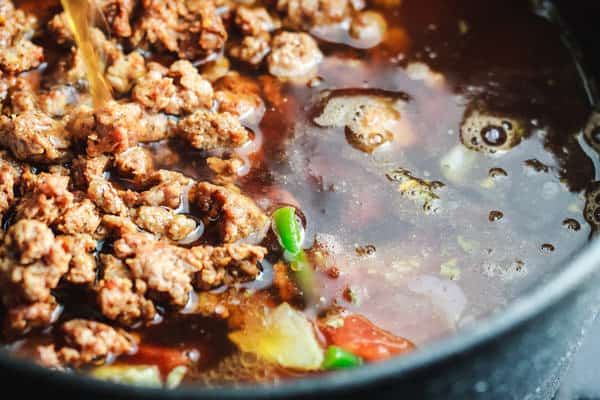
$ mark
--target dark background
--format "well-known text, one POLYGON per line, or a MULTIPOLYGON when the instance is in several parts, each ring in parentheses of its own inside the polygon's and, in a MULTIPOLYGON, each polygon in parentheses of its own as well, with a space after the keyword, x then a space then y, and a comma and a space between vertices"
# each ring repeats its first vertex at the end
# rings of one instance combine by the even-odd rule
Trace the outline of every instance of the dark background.
POLYGON ((561 11, 562 15, 570 29, 577 39, 577 41, 584 54, 584 60, 590 70, 596 77, 596 88, 600 87, 598 84, 600 81, 600 0, 555 0, 561 11))

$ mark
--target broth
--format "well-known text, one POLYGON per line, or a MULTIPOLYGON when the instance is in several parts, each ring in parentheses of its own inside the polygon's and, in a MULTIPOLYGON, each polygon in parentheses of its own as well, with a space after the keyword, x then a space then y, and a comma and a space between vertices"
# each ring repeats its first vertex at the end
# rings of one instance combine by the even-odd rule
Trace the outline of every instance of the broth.
MULTIPOLYGON (((315 327, 315 342, 323 349, 336 342, 335 329, 367 320, 385 343, 383 358, 424 345, 496 312, 537 281, 543 280, 586 243, 598 225, 595 179, 599 172, 595 144, 583 138, 591 110, 578 69, 556 26, 534 14, 526 1, 425 0, 379 1, 368 1, 367 8, 386 20, 383 37, 353 35, 347 19, 337 24, 295 28, 311 32, 322 53, 317 72, 308 78, 278 79, 270 74, 266 61, 252 67, 231 57, 231 69, 252 81, 214 80, 212 86, 240 100, 257 85, 263 104, 241 119, 252 140, 237 148, 191 146, 190 133, 170 135, 136 145, 148 153, 155 169, 177 171, 192 179, 226 185, 234 183, 269 217, 281 206, 294 206, 305 229, 303 246, 315 275, 317 304, 308 303, 292 280, 295 274, 276 234, 267 226, 259 236, 240 239, 268 250, 254 279, 239 280, 237 275, 209 290, 195 286, 184 304, 176 303, 174 293, 153 287, 154 280, 143 283, 152 288, 129 301, 151 301, 156 309, 151 318, 126 322, 98 307, 98 287, 107 281, 108 255, 123 253, 124 226, 115 228, 103 219, 95 233, 94 278, 86 284, 75 284, 64 277, 51 292, 61 312, 53 322, 18 333, 4 333, 5 346, 19 356, 39 358, 39 348, 77 348, 79 338, 58 327, 74 319, 89 319, 124 328, 138 337, 134 348, 91 361, 116 365, 157 365, 164 379, 177 365, 186 365, 184 384, 214 385, 273 381, 324 372, 319 368, 296 368, 249 350, 228 335, 254 325, 247 318, 265 318, 264 326, 277 333, 278 324, 268 319, 287 302, 315 327), (215 158, 242 161, 232 179, 225 173, 215 173, 215 158)), ((195 231, 176 247, 185 249, 223 246, 223 226, 214 222, 230 211, 201 208, 216 199, 214 191, 205 202, 193 200, 196 183, 189 183, 177 206, 161 205, 196 222, 195 231)), ((205 78, 217 72, 222 51, 194 53, 184 46, 187 36, 170 49, 168 44, 146 46, 150 32, 135 45, 136 35, 112 34, 123 49, 168 66, 177 58, 190 58, 205 78)), ((27 73, 40 92, 62 83, 61 68, 71 49, 58 45, 39 28, 33 41, 45 47, 47 63, 27 73)), ((198 98, 192 109, 147 105, 141 118, 171 115, 164 124, 178 124, 196 109, 216 110, 232 98, 221 97, 203 106, 198 98)), ((161 184, 128 176, 116 161, 103 175, 117 190, 141 193, 161 184)), ((51 161, 26 160, 40 172, 51 171, 49 164, 76 170, 76 154, 84 154, 86 146, 74 141, 72 155, 51 161)), ((219 1, 217 10, 229 29, 228 43, 238 43, 242 36, 229 2, 219 1)), ((91 106, 85 82, 71 85, 77 93, 61 117, 77 121, 77 106, 91 106)), ((16 4, 45 21, 60 10, 51 2, 34 10, 28 0, 16 4)), ((133 30, 140 30, 149 0, 129 9, 133 30)), ((114 96, 121 104, 131 102, 143 77, 130 78, 134 84, 114 96)), ((94 372, 95 362, 70 363, 59 359, 60 368, 94 372)), ((154 232, 139 215, 138 202, 127 211, 140 230, 154 232)), ((120 257, 134 273, 141 254, 120 257)), ((177 85, 186 85, 183 76, 156 70, 177 85)), ((15 224, 13 204, 4 217, 6 227, 15 224)), ((97 202, 101 216, 113 213, 97 202)), ((93 120, 101 128, 100 105, 93 120)), ((111 14, 106 29, 117 29, 111 14)), ((8 316, 12 299, 3 303, 8 316)), ((144 277, 132 277, 134 288, 144 277)), ((87 136, 87 158, 92 146, 87 136)), ((370 362, 370 354, 357 353, 370 362)), ((274 5, 266 9, 277 16, 274 5)))
POLYGON ((93 44, 88 27, 91 19, 91 14, 90 3, 85 1, 71 0, 63 0, 62 4, 65 10, 70 27, 73 32, 78 47, 82 53, 82 58, 84 62, 87 78, 90 85, 90 92, 95 106, 100 106, 111 99, 110 88, 103 75, 103 68, 93 44))

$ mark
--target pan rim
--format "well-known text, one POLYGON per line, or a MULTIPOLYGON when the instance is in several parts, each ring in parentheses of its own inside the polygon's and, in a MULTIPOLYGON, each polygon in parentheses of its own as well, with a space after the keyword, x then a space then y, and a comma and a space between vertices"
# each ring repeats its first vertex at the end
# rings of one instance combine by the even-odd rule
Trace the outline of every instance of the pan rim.
MULTIPOLYGON (((173 399, 178 398, 211 399, 217 397, 224 400, 268 398, 273 399, 292 398, 317 394, 323 396, 346 392, 387 382, 403 379, 467 352, 473 352, 530 320, 540 315, 575 291, 580 286, 600 267, 600 237, 596 237, 584 245, 569 261, 565 261, 563 268, 547 282, 520 296, 501 311, 461 330, 459 334, 451 335, 440 339, 415 352, 380 363, 366 365, 358 369, 313 377, 306 377, 282 382, 275 385, 242 385, 234 387, 221 387, 211 388, 190 386, 171 389, 144 388, 97 380, 82 374, 71 374, 48 369, 30 361, 13 357, 5 351, 0 350, 0 367, 12 372, 42 379, 58 386, 79 388, 99 395, 108 394, 145 399, 173 399)), ((569 35, 569 30, 551 0, 529 0, 539 15, 558 25, 569 35)), ((586 90, 592 107, 599 104, 594 90, 586 90)), ((575 52, 576 61, 581 63, 580 52, 575 52)), ((573 43, 568 36, 566 41, 573 43)))

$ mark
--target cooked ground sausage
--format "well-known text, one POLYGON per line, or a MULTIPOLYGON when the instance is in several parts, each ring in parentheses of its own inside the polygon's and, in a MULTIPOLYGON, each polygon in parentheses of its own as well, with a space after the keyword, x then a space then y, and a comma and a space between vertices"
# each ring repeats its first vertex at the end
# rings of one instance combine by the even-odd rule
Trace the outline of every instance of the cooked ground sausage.
POLYGON ((106 359, 109 355, 116 356, 134 351, 137 344, 136 338, 122 330, 113 328, 105 324, 91 320, 73 319, 61 325, 61 331, 64 336, 66 345, 58 349, 54 345, 40 346, 38 350, 40 362, 48 367, 59 368, 67 366, 79 366, 106 359))
POLYGON ((167 2, 155 0, 142 0, 142 16, 138 25, 135 29, 132 39, 137 46, 150 45, 176 53, 181 58, 193 60, 209 56, 221 50, 227 39, 227 32, 212 0, 190 2, 183 0, 178 0, 167 2))
POLYGON ((260 232, 268 222, 268 219, 262 210, 256 205, 254 201, 238 192, 234 189, 215 185, 205 182, 200 182, 193 187, 189 195, 190 201, 198 207, 208 226, 213 224, 217 229, 223 242, 230 243, 246 238, 251 234, 260 232))

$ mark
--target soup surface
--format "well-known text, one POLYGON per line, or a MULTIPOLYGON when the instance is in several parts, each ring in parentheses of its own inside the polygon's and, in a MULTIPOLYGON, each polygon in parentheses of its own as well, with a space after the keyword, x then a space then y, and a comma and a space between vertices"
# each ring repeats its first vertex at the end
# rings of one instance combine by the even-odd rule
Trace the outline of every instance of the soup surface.
POLYGON ((600 147, 600 116, 592 116, 581 75, 557 28, 533 12, 524 0, 323 0, 207 1, 97 0, 90 33, 113 98, 97 106, 91 99, 83 62, 58 1, 0 1, 0 146, 0 210, 3 220, 0 265, 2 343, 6 350, 51 368, 88 373, 97 378, 150 386, 207 385, 270 382, 385 360, 412 351, 492 313, 546 277, 586 243, 600 222, 600 188, 594 183, 599 172, 595 149, 600 147))

